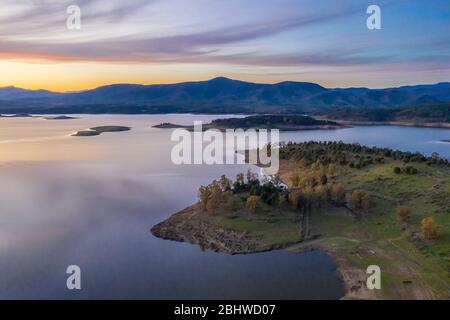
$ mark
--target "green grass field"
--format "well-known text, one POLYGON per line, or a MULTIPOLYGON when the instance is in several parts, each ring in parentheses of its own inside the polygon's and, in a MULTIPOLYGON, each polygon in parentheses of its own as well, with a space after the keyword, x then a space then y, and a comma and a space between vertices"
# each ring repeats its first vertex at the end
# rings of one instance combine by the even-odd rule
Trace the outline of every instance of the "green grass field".
MULTIPOLYGON (((373 164, 360 169, 353 169, 346 166, 338 167, 330 182, 343 184, 347 193, 357 189, 368 191, 373 199, 374 205, 366 216, 357 218, 347 208, 327 206, 309 212, 308 233, 318 236, 316 240, 342 251, 355 266, 365 268, 372 264, 379 265, 383 271, 382 283, 384 289, 381 298, 396 298, 399 294, 408 295, 408 282, 423 283, 433 289, 433 296, 441 298, 450 298, 450 169, 419 163, 411 164, 418 169, 418 174, 412 175, 394 173, 394 167, 406 166, 400 161, 389 160, 385 163, 373 164), (412 233, 421 234, 420 223, 422 219, 430 216, 436 219, 439 227, 437 240, 420 242, 412 241, 409 236, 412 233), (400 204, 412 208, 411 218, 404 224, 396 217, 395 209, 400 204)), ((286 209, 263 206, 253 214, 245 213, 221 218, 221 223, 227 228, 245 231, 258 236, 267 244, 287 245, 301 241, 301 213, 286 209)), ((308 169, 303 169, 303 175, 315 174, 308 169)))

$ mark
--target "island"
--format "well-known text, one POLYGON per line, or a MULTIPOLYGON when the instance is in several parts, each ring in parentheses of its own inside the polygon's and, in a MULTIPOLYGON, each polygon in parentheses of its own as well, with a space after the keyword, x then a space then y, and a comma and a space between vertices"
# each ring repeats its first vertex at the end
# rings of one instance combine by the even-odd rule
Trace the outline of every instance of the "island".
POLYGON ((283 143, 280 147, 280 170, 277 176, 259 177, 250 171, 245 174, 240 174, 232 181, 224 175, 206 186, 201 186, 198 192, 198 202, 180 211, 151 229, 152 234, 163 239, 185 242, 198 245, 205 250, 212 250, 229 254, 247 254, 277 249, 282 249, 300 253, 309 250, 325 250, 336 262, 344 285, 347 299, 450 299, 450 168, 449 161, 435 153, 430 157, 421 154, 340 142, 283 143), (382 271, 382 290, 368 290, 365 284, 367 279, 366 268, 371 265, 378 265, 382 271))
MULTIPOLYGON (((257 129, 278 129, 282 131, 310 130, 321 129, 338 129, 348 127, 348 126, 340 124, 334 121, 326 120, 318 120, 309 116, 301 115, 257 115, 241 118, 233 118, 213 120, 211 123, 203 124, 202 129, 204 131, 211 129, 215 129, 220 131, 224 131, 228 129, 257 129)), ((164 129, 182 128, 190 131, 194 131, 194 125, 185 126, 169 123, 162 123, 152 127, 164 129)))
POLYGON ((73 117, 62 115, 58 116, 56 116, 42 117, 46 120, 69 120, 78 119, 75 117, 73 117))
POLYGON ((130 127, 122 126, 97 126, 99 127, 95 127, 75 132, 75 133, 71 134, 71 136, 79 137, 96 136, 106 132, 119 132, 128 131, 132 129, 130 127))
POLYGON ((64 115, 52 116, 35 116, 28 114, 23 114, 5 115, 1 115, 0 113, 0 118, 39 118, 47 120, 68 120, 77 119, 77 118, 64 115))
POLYGON ((33 115, 22 113, 21 114, 7 115, 0 115, 0 117, 5 118, 32 118, 33 116, 33 115))

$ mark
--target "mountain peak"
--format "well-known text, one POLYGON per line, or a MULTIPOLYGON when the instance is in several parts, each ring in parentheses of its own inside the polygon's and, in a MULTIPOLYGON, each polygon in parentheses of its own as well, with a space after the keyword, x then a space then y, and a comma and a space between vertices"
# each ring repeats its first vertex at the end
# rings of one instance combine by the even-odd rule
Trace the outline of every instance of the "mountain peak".
POLYGON ((4 87, 0 87, 0 90, 24 90, 26 89, 18 88, 20 87, 10 86, 6 86, 4 87))
POLYGON ((220 76, 218 77, 216 77, 208 81, 213 82, 222 82, 233 81, 237 81, 226 77, 220 76))

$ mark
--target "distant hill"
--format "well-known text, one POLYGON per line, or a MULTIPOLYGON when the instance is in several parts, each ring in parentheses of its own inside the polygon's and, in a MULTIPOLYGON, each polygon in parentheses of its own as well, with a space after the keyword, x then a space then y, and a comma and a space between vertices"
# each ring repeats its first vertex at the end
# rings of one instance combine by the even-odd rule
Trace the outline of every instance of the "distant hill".
POLYGON ((450 103, 442 103, 440 104, 433 104, 417 106, 396 108, 382 108, 376 109, 354 108, 339 108, 316 112, 315 115, 322 116, 326 116, 326 118, 337 120, 356 121, 381 122, 404 122, 402 121, 421 123, 450 123, 450 103))
POLYGON ((5 87, 0 88, 0 100, 10 100, 25 99, 40 98, 44 98, 55 97, 61 94, 45 90, 28 90, 11 86, 5 87))
POLYGON ((308 112, 339 107, 388 108, 446 102, 450 101, 450 83, 441 83, 433 85, 422 85, 383 89, 354 88, 342 89, 329 89, 313 83, 299 82, 283 82, 275 84, 259 84, 220 77, 208 81, 177 83, 179 84, 155 85, 117 84, 100 87, 95 89, 71 93, 56 93, 43 90, 32 91, 13 87, 0 88, 0 113, 26 112, 31 113, 165 113, 183 112, 206 113, 291 113, 308 112))

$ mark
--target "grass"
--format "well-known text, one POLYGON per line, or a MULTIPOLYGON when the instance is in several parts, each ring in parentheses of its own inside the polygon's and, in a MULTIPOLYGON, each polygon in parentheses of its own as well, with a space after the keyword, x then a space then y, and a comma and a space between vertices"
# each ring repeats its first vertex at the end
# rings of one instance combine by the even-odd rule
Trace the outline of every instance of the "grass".
MULTIPOLYGON (((417 272, 414 281, 424 281, 441 297, 449 297, 450 285, 450 170, 420 163, 410 164, 419 170, 417 175, 395 174, 393 168, 405 166, 402 162, 390 160, 385 163, 370 165, 359 170, 346 167, 338 167, 331 181, 343 185, 348 193, 359 188, 372 194, 375 204, 365 218, 354 218, 346 208, 327 207, 310 212, 310 227, 311 233, 320 235, 324 241, 336 248, 351 252, 356 250, 358 254, 348 254, 348 259, 355 265, 364 269, 373 264, 381 266, 383 273, 382 281, 384 298, 394 297, 400 291, 408 290, 411 286, 402 282, 411 279, 411 275, 417 272), (420 223, 423 218, 433 215, 439 226, 439 238, 432 242, 424 242, 424 246, 421 247, 410 241, 394 211, 399 204, 406 205, 412 209, 412 214, 407 223, 407 231, 420 233, 420 223), (406 274, 401 270, 407 270, 406 274)), ((266 243, 281 245, 300 241, 300 214, 284 213, 279 209, 264 207, 258 213, 239 216, 234 218, 228 217, 222 220, 224 226, 232 229, 243 230, 259 236, 266 243)), ((302 174, 306 176, 314 174, 311 170, 302 169, 302 174)))
POLYGON ((277 216, 262 214, 254 214, 252 215, 247 215, 236 217, 224 217, 221 222, 224 227, 236 230, 249 232, 261 238, 261 239, 265 244, 274 245, 285 245, 295 243, 301 240, 299 227, 300 223, 298 218, 290 216, 282 216, 284 215, 277 216))

